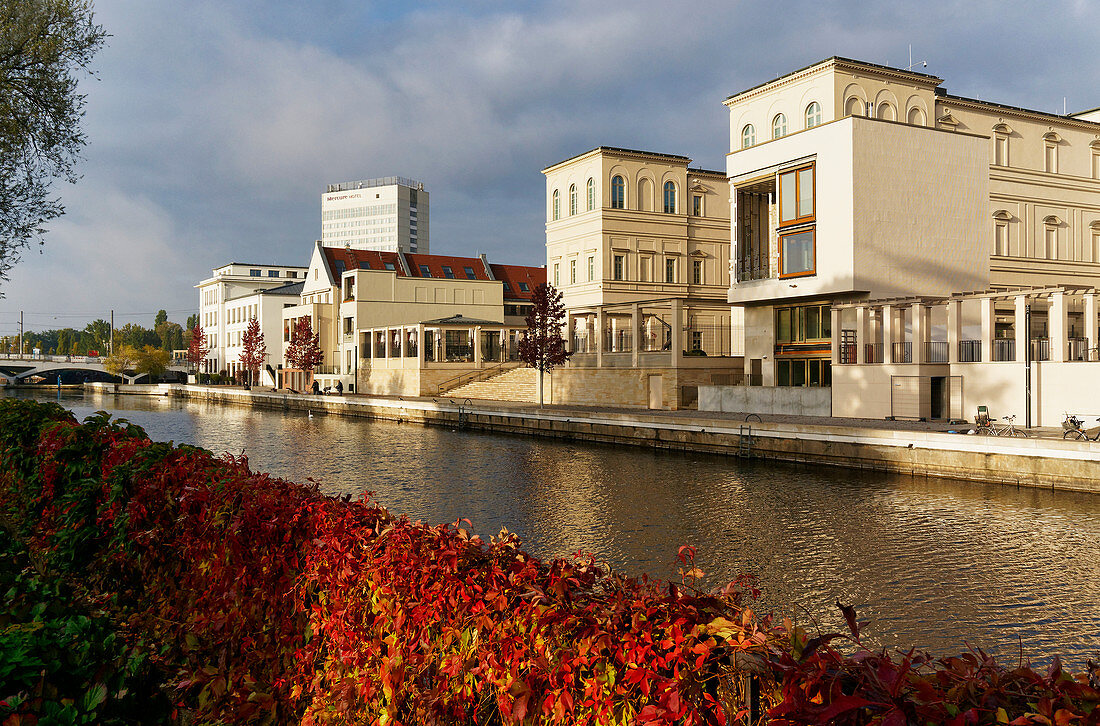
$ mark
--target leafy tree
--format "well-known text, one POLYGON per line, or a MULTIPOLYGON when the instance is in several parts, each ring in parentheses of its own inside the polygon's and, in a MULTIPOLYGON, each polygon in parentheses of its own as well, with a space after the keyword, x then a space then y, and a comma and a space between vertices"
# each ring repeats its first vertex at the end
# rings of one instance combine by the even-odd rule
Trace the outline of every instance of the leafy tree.
POLYGON ((157 312, 155 317, 154 326, 154 330, 162 324, 167 322, 168 318, 166 310, 162 309, 157 312))
POLYGON ((192 314, 187 317, 185 328, 189 331, 199 324, 199 318, 198 314, 192 314))
POLYGON ((291 333, 291 339, 285 354, 287 362, 289 368, 306 371, 310 371, 323 362, 324 354, 319 344, 319 335, 312 332, 311 318, 307 316, 300 317, 291 333))
POLYGON ((82 334, 82 342, 85 350, 96 350, 102 354, 107 354, 109 346, 111 328, 110 323, 102 319, 98 319, 87 325, 82 334))
POLYGON ((183 328, 178 323, 172 322, 163 322, 156 327, 155 332, 160 342, 160 347, 167 351, 179 350, 185 348, 183 328))
POLYGON ((135 361, 134 367, 137 374, 147 374, 151 379, 155 379, 163 374, 167 368, 170 360, 170 355, 168 351, 149 345, 139 351, 135 361))
POLYGON ((80 125, 84 113, 85 95, 78 93, 78 71, 88 72, 91 60, 108 36, 101 26, 94 24, 91 0, 5 0, 0 3, 0 280, 4 280, 23 250, 37 240, 41 245, 46 223, 64 213, 59 200, 49 196, 49 186, 56 178, 75 183, 78 177, 73 168, 86 139, 80 125))
POLYGON ((257 319, 252 316, 242 338, 242 351, 239 357, 240 362, 249 375, 251 384, 255 385, 256 375, 266 359, 267 353, 263 334, 257 319))
POLYGON ((206 358, 210 349, 206 342, 206 337, 202 327, 196 323, 190 331, 190 338, 185 358, 189 364, 192 371, 195 371, 198 367, 206 358))
POLYGON ((141 356, 142 352, 131 345, 125 344, 116 347, 115 351, 105 360, 103 364, 107 372, 120 377, 120 382, 124 382, 122 377, 126 371, 134 370, 141 356))
POLYGON ((141 349, 148 345, 160 346, 160 340, 154 331, 135 323, 128 323, 119 328, 115 328, 115 340, 116 344, 126 344, 138 349, 141 349))
POLYGON ((528 327, 526 335, 519 345, 519 356, 523 362, 539 371, 539 404, 543 405, 543 373, 566 362, 572 354, 565 349, 565 342, 561 335, 561 331, 566 321, 566 312, 562 300, 562 294, 549 284, 543 283, 536 287, 531 297, 532 309, 525 321, 528 327))

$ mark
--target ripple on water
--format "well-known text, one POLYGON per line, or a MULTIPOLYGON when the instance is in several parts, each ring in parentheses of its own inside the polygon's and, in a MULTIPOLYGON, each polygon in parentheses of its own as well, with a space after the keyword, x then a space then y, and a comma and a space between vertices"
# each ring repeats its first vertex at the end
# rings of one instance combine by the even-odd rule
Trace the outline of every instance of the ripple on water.
POLYGON ((942 654, 977 646, 1016 662, 1020 646, 1038 663, 1058 652, 1078 663, 1100 651, 1100 577, 1100 499, 1093 496, 729 459, 455 431, 400 424, 216 406, 139 397, 98 397, 64 394, 63 403, 82 417, 101 407, 144 426, 153 438, 194 444, 219 452, 247 453, 253 468, 304 483, 311 476, 329 494, 372 492, 389 510, 431 523, 471 519, 476 533, 494 534, 503 526, 520 535, 532 553, 544 557, 591 551, 620 571, 675 577, 677 546, 695 543, 707 584, 717 585, 748 571, 755 574, 764 591, 762 606, 829 629, 843 628, 834 601, 856 604, 868 641, 891 647, 920 646, 942 654))

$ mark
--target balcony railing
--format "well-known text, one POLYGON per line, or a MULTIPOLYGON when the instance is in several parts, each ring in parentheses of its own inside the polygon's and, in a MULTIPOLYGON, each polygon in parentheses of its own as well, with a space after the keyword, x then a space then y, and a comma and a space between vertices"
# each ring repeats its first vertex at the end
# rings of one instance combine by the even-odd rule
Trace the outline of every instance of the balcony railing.
POLYGON ((948 362, 948 343, 945 341, 931 341, 925 343, 924 356, 926 362, 931 363, 944 363, 948 362))
POLYGON ((1081 338, 1068 338, 1067 360, 1072 361, 1086 361, 1090 359, 1089 338, 1079 337, 1081 338))
POLYGON ((857 363, 857 345, 854 343, 841 343, 839 346, 839 360, 840 364, 850 365, 857 363))
POLYGON ((632 338, 630 330, 621 330, 613 331, 609 330, 605 332, 605 352, 632 352, 632 338))
POLYGON ((1049 338, 1032 338, 1030 342, 1031 346, 1031 359, 1035 361, 1048 361, 1050 358, 1050 343, 1049 338))
POLYGON ((580 333, 577 333, 572 336, 572 346, 571 351, 575 353, 583 354, 595 352, 592 348, 589 335, 580 333))
POLYGON ((865 343, 865 363, 883 363, 884 359, 883 354, 883 347, 881 343, 865 343))
POLYGON ((735 268, 736 280, 740 282, 753 280, 766 279, 770 277, 770 270, 767 260, 743 258, 737 260, 735 268))
POLYGON ((992 355, 993 361, 998 362, 1013 362, 1016 358, 1016 340, 1013 338, 1001 338, 993 340, 992 355))
POLYGON ((912 363, 912 344, 908 341, 903 342, 894 342, 892 346, 893 363, 912 363))
POLYGON ((981 341, 977 340, 960 340, 958 343, 958 360, 961 362, 981 362, 981 341))

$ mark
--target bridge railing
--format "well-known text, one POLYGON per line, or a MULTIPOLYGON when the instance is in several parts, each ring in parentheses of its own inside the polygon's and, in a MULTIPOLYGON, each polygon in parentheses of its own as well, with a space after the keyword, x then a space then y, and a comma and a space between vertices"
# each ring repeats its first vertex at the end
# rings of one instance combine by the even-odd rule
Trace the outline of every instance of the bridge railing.
POLYGON ((41 355, 10 353, 0 353, 0 360, 12 360, 42 362, 64 362, 94 364, 101 364, 106 361, 106 357, 101 356, 65 355, 41 355))

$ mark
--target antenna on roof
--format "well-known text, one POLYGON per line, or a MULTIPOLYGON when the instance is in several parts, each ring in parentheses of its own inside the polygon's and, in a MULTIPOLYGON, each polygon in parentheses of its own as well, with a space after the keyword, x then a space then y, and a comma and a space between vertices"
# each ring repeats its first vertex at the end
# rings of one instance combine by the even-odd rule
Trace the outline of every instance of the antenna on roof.
POLYGON ((913 45, 909 44, 909 64, 906 69, 907 70, 911 71, 915 65, 919 65, 922 67, 927 67, 927 61, 920 61, 914 62, 912 56, 912 46, 913 45))
POLYGON ((1062 115, 1064 116, 1067 115, 1067 99, 1064 95, 1063 100, 1063 111, 1062 115))

